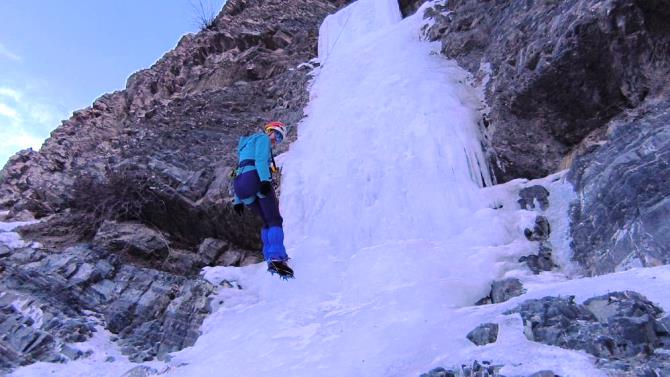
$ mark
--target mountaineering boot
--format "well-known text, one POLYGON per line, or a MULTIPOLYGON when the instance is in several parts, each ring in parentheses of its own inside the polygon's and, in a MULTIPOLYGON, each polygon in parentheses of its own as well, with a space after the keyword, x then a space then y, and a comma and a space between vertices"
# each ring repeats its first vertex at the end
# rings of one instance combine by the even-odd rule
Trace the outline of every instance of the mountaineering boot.
POLYGON ((294 278, 294 273, 292 269, 288 265, 286 261, 268 261, 268 271, 272 274, 276 273, 285 280, 292 278, 294 278))

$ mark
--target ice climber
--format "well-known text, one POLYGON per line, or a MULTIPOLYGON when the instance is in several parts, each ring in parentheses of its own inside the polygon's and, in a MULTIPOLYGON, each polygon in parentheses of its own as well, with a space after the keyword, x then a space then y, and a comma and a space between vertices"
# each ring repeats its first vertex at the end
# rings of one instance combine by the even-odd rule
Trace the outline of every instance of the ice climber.
POLYGON ((261 234, 264 258, 268 265, 268 271, 279 274, 283 278, 293 278, 293 270, 286 264, 289 258, 283 245, 284 235, 282 226, 283 220, 279 212, 278 201, 271 182, 271 166, 274 170, 272 147, 282 142, 285 137, 285 126, 280 122, 271 122, 264 126, 264 131, 248 136, 241 137, 238 146, 239 161, 234 182, 235 197, 234 202, 234 210, 238 215, 242 215, 245 205, 250 208, 260 217, 263 223, 261 234))

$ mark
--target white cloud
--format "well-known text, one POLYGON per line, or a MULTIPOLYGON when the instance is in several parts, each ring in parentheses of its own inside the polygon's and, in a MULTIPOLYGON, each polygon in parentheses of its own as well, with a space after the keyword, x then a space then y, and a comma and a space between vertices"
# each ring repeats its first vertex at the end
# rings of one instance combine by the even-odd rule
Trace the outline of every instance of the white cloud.
POLYGON ((58 111, 54 106, 46 104, 40 103, 30 103, 25 106, 24 112, 29 112, 33 122, 40 125, 44 128, 52 129, 58 126, 61 120, 66 118, 63 113, 58 111))
POLYGON ((20 92, 11 88, 7 87, 0 87, 0 97, 4 97, 12 99, 14 101, 18 101, 20 100, 22 96, 20 92))
POLYGON ((11 119, 16 121, 20 121, 21 120, 21 116, 20 116, 18 111, 8 105, 4 103, 0 102, 0 116, 3 116, 11 119))
POLYGON ((19 90, 5 84, 5 86, 0 86, 0 169, 9 157, 20 150, 31 147, 36 150, 40 148, 43 142, 49 135, 50 131, 57 127, 61 120, 67 118, 67 112, 48 98, 42 98, 38 95, 32 95, 30 91, 19 90))
POLYGON ((14 53, 9 49, 1 43, 0 44, 0 57, 5 57, 11 60, 17 61, 21 61, 22 59, 21 57, 14 53))
MULTIPOLYGON (((17 132, 0 132, 0 150, 5 150, 10 151, 17 152, 22 149, 30 147, 36 150, 39 149, 44 140, 40 138, 22 131, 17 132)), ((2 163, 0 161, 0 166, 2 163)))

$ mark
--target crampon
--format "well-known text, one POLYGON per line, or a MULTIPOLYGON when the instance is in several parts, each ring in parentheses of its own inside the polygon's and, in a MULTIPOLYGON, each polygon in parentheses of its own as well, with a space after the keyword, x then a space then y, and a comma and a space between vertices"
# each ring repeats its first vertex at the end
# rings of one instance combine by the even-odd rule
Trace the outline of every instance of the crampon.
POLYGON ((283 279, 286 280, 294 278, 294 273, 292 269, 288 265, 286 261, 269 261, 267 270, 273 275, 276 273, 283 279))

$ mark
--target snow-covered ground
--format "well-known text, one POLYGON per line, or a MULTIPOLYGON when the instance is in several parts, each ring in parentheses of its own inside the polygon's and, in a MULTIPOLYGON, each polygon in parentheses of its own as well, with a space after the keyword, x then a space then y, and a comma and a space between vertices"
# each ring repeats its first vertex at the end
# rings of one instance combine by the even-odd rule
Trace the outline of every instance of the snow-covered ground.
MULTIPOLYGON (((523 300, 551 295, 576 295, 578 301, 603 293, 633 287, 663 307, 670 307, 670 298, 664 293, 670 279, 670 267, 634 270, 590 279, 573 279, 579 271, 571 265, 567 235, 567 207, 574 194, 561 173, 536 181, 518 180, 492 187, 480 141, 476 109, 481 106, 476 90, 466 85, 467 73, 439 53, 439 45, 421 41, 419 31, 423 21, 420 14, 402 21, 396 0, 360 0, 327 19, 322 26, 319 50, 321 68, 316 71, 306 118, 299 127, 299 138, 283 158, 281 210, 285 218, 286 242, 297 279, 285 282, 269 275, 262 264, 243 268, 207 268, 203 273, 211 282, 236 281, 243 289, 221 289, 213 303, 213 312, 202 326, 203 334, 194 346, 174 354, 171 362, 146 363, 167 376, 416 376, 436 366, 455 366, 477 359, 506 365, 501 373, 521 376, 547 368, 563 376, 602 376, 588 354, 526 341, 519 316, 501 314, 523 300), (561 271, 533 275, 517 258, 536 252, 537 244, 526 240, 522 231, 533 223, 537 212, 518 209, 517 195, 519 188, 539 183, 551 190, 550 207, 545 214, 552 224, 552 243, 561 271), (503 304, 478 306, 472 304, 487 294, 492 280, 513 276, 520 278, 528 292, 503 304), (499 322, 501 331, 497 342, 479 348, 466 339, 466 334, 482 322, 499 322)), ((95 357, 63 365, 40 363, 18 370, 13 376, 117 376, 134 366, 118 356, 115 362, 103 363, 95 357)), ((107 346, 90 344, 94 351, 100 348, 109 354, 107 346)))
MULTIPOLYGON (((18 233, 14 232, 15 229, 21 226, 35 223, 37 221, 33 220, 31 221, 0 222, 0 245, 4 244, 11 248, 19 248, 29 246, 31 244, 22 240, 18 233)), ((4 218, 8 212, 0 212, 0 218, 4 218)))

